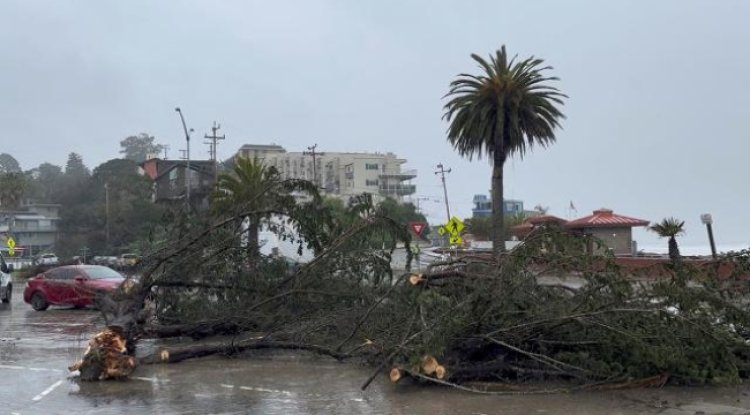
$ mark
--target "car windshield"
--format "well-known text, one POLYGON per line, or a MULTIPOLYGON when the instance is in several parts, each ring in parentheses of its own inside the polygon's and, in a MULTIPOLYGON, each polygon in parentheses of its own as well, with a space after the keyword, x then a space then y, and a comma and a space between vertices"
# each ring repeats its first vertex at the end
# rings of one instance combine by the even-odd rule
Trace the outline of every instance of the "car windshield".
POLYGON ((92 266, 90 267, 86 267, 85 270, 86 274, 92 279, 120 279, 124 278, 122 275, 115 271, 110 268, 98 266, 92 266))

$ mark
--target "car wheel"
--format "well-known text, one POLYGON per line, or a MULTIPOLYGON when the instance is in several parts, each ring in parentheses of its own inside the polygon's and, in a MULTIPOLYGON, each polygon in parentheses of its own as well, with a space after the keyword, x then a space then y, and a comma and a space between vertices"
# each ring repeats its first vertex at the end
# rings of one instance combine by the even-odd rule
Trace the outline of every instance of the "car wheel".
POLYGON ((2 300, 3 303, 10 303, 12 298, 12 286, 10 283, 7 287, 5 296, 2 300))
POLYGON ((37 292, 32 295, 31 302, 32 308, 37 311, 43 311, 47 309, 49 305, 43 294, 39 292, 37 292))

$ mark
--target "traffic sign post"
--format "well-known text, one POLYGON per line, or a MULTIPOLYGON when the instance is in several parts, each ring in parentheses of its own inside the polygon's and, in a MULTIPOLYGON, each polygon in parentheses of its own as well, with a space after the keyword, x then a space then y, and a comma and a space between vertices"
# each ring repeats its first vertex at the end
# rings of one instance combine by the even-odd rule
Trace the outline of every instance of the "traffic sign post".
POLYGON ((424 231, 427 227, 428 225, 427 223, 419 222, 411 222, 410 221, 409 226, 412 231, 417 237, 421 237, 424 231))
POLYGON ((8 253, 9 256, 14 256, 15 254, 15 250, 16 244, 15 240, 11 237, 9 237, 7 241, 8 253))
POLYGON ((438 234, 442 236, 447 234, 449 237, 449 244, 453 246, 459 246, 463 245, 464 241, 461 235, 465 228, 465 224, 457 217, 453 216, 446 225, 442 226, 438 229, 438 234))

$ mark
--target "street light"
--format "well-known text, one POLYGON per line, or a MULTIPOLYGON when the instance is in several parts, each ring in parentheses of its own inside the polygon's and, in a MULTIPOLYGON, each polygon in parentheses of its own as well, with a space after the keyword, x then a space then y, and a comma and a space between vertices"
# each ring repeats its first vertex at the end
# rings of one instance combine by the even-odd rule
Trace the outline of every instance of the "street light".
POLYGON ((175 110, 179 115, 181 120, 185 135, 187 144, 186 159, 187 160, 186 165, 186 202, 189 207, 190 201, 190 192, 191 182, 190 178, 191 174, 190 169, 190 135, 188 130, 186 126, 185 120, 182 112, 180 108, 176 106, 175 110))
POLYGON ((717 257, 716 248, 712 228, 712 215, 707 213, 700 216, 700 217, 703 224, 706 225, 708 235, 711 248, 712 256, 715 260, 717 257))

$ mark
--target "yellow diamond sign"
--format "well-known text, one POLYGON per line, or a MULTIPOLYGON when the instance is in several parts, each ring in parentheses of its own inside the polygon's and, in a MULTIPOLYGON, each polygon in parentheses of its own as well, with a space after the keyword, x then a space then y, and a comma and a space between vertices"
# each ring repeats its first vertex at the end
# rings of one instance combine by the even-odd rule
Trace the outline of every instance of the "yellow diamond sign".
POLYGON ((16 243, 15 241, 11 236, 7 241, 8 252, 9 256, 13 256, 15 255, 15 251, 16 243))
POLYGON ((453 216, 450 220, 445 226, 450 234, 454 236, 458 236, 465 228, 465 224, 457 217, 453 216))
POLYGON ((464 243, 464 241, 462 237, 458 236, 451 236, 449 242, 451 245, 462 246, 464 243))

